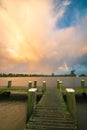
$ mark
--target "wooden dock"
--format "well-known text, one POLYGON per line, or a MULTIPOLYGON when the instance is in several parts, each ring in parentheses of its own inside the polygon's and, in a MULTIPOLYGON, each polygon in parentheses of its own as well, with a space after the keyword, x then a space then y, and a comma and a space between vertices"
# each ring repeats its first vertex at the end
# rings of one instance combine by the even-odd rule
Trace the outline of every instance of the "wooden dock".
POLYGON ((67 106, 64 101, 62 95, 62 93, 55 87, 48 87, 46 90, 46 91, 39 103, 36 106, 36 107, 33 112, 26 125, 26 126, 25 130, 77 130, 78 128, 76 124, 74 122, 72 116, 69 111, 68 112, 67 106))
POLYGON ((38 91, 37 81, 34 81, 34 86, 32 86, 32 82, 30 80, 28 83, 28 87, 26 88, 15 88, 11 85, 12 81, 8 81, 6 88, 2 87, 1 89, 0 87, 0 94, 5 94, 10 95, 12 91, 13 92, 17 92, 19 93, 23 92, 27 92, 26 93, 28 97, 28 101, 27 118, 27 122, 24 130, 77 130, 78 128, 77 115, 75 99, 75 94, 79 93, 85 95, 87 94, 87 88, 85 85, 85 83, 83 79, 81 82, 81 86, 74 89, 67 88, 67 89, 63 86, 62 81, 57 81, 57 87, 46 87, 46 83, 47 82, 43 81, 42 87, 38 88, 40 89, 38 91), (41 99, 38 104, 34 106, 35 103, 34 102, 35 95, 37 96, 36 99, 41 99), (66 104, 63 98, 63 95, 65 95, 67 99, 67 103, 66 104), (31 88, 35 89, 35 93, 34 90, 32 93, 31 88), (68 91, 71 91, 71 93, 68 93, 68 91), (32 96, 33 94, 33 98, 32 96))
POLYGON ((0 94, 6 92, 27 92, 28 89, 26 88, 9 88, 11 89, 5 88, 0 88, 0 94))

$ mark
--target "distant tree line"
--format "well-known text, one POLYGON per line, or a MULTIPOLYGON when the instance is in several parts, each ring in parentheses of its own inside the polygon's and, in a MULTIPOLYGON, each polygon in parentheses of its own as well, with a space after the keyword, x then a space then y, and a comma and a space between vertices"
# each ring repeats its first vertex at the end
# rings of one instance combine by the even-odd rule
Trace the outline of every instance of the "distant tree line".
MULTIPOLYGON (((46 77, 50 77, 48 76, 53 77, 69 77, 67 76, 72 77, 78 76, 77 75, 76 75, 74 70, 73 70, 69 73, 71 74, 66 74, 58 75, 53 73, 51 74, 45 75, 47 74, 19 74, 7 73, 9 74, 4 73, 0 73, 0 77, 41 77, 39 76, 46 77)), ((79 76, 87 76, 87 75, 83 74, 82 74, 80 75, 79 76)))
POLYGON ((38 74, 19 74, 7 73, 9 74, 4 73, 0 73, 0 77, 34 77, 45 76, 49 76, 51 75, 38 74))
POLYGON ((9 74, 4 73, 0 73, 0 77, 26 77, 30 75, 27 74, 19 74, 7 73, 9 74))

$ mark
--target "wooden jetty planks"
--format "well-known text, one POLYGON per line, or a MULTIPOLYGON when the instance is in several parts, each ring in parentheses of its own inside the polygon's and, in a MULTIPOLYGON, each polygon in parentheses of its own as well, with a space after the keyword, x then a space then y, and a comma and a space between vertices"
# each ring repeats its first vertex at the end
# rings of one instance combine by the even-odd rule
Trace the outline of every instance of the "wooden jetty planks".
POLYGON ((48 87, 46 90, 46 91, 42 98, 36 107, 26 125, 26 126, 25 130, 76 130, 77 128, 77 126, 75 126, 72 118, 71 114, 68 112, 67 107, 62 97, 62 94, 61 93, 57 88, 53 87, 48 87))

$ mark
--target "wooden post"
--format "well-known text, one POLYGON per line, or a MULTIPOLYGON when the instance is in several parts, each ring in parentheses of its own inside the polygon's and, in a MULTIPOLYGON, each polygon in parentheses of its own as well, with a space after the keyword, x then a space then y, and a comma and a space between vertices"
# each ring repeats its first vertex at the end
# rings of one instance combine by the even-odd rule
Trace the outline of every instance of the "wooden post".
POLYGON ((76 105, 75 94, 75 90, 71 88, 66 88, 66 98, 68 110, 69 110, 73 118, 74 124, 76 127, 77 125, 77 114, 76 105))
POLYGON ((28 90, 28 97, 27 110, 27 122, 30 117, 35 107, 36 101, 36 93, 35 93, 37 90, 37 88, 32 88, 28 90))
POLYGON ((83 80, 81 80, 81 87, 84 88, 85 86, 85 81, 83 80))
POLYGON ((35 79, 34 84, 34 88, 37 88, 37 81, 35 79))
POLYGON ((85 90, 85 81, 83 80, 81 80, 81 82, 82 94, 84 97, 86 95, 85 90))
POLYGON ((42 90, 43 95, 44 94, 46 90, 46 81, 43 81, 42 90))
POLYGON ((62 81, 59 81, 59 85, 57 86, 59 86, 59 90, 62 91, 62 81))
POLYGON ((31 89, 32 87, 32 81, 29 81, 28 84, 28 89, 31 89))
POLYGON ((57 80, 57 87, 59 90, 59 84, 60 80, 57 80))
POLYGON ((13 81, 8 81, 8 83, 7 88, 11 88, 12 82, 13 81))
POLYGON ((8 82, 7 89, 8 89, 6 93, 8 96, 11 94, 10 90, 12 85, 12 81, 10 79, 8 82))

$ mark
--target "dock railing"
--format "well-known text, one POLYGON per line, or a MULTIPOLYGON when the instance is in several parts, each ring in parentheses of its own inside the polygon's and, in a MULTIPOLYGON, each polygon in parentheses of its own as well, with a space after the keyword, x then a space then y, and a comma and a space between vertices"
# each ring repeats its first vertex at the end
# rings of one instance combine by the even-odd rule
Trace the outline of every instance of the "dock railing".
MULTIPOLYGON (((70 113, 71 113, 75 127, 77 128, 78 127, 77 116, 76 102, 75 95, 75 90, 71 88, 65 88, 66 102, 67 108, 70 113)), ((63 91, 64 87, 63 89, 63 85, 62 81, 58 80, 57 81, 57 87, 62 94, 64 90, 63 91)))
MULTIPOLYGON (((32 112, 33 112, 37 102, 36 98, 37 100, 37 90, 38 92, 37 85, 37 81, 34 81, 34 85, 32 88, 32 81, 29 81, 28 84, 28 90, 27 94, 28 92, 27 96, 28 94, 27 108, 27 117, 26 121, 29 120, 29 119, 32 114, 32 112)), ((41 90, 42 94, 44 94, 46 90, 46 81, 43 81, 42 85, 42 89, 41 90)))

